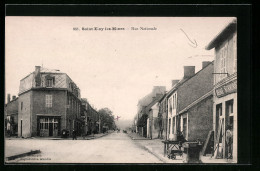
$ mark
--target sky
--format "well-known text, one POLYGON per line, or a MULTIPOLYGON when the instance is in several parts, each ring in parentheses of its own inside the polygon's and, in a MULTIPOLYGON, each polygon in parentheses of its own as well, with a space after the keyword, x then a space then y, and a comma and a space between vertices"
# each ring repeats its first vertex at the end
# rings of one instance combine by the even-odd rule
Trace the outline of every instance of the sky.
POLYGON ((214 50, 205 50, 205 46, 230 22, 235 18, 229 17, 187 17, 183 18, 179 17, 6 17, 5 24, 5 94, 18 95, 20 80, 35 70, 35 66, 43 66, 44 68, 57 69, 68 74, 81 90, 81 97, 86 99, 97 109, 107 107, 112 110, 115 116, 119 116, 123 120, 132 120, 137 112, 137 106, 138 100, 151 92, 154 86, 165 86, 168 91, 171 87, 171 80, 183 78, 183 66, 195 66, 196 72, 200 70, 202 66, 202 61, 214 61, 214 50), (125 30, 107 30, 112 27, 122 28, 125 30), (141 30, 140 27, 147 28, 157 28, 152 30, 141 30), (87 28, 92 28, 93 30, 82 30, 82 27, 87 28), (94 30, 95 27, 99 28, 105 28, 102 30, 94 30), (132 31, 132 27, 139 29, 132 31))

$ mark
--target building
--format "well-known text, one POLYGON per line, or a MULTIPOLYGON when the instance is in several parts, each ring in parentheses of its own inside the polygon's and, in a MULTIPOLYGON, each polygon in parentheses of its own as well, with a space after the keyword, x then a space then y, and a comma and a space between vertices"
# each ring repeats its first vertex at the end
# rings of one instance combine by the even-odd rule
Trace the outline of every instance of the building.
POLYGON ((213 99, 214 103, 213 108, 213 118, 214 140, 215 148, 217 148, 215 151, 215 157, 222 158, 233 158, 233 162, 237 162, 237 123, 237 29, 237 25, 236 20, 234 20, 226 26, 208 45, 205 49, 209 50, 214 48, 215 50, 214 80, 214 92, 213 99), (231 130, 233 142, 229 148, 227 143, 226 134, 229 126, 231 130))
POLYGON ((85 134, 88 135, 94 133, 98 133, 100 131, 99 128, 99 113, 91 106, 86 98, 82 98, 82 110, 84 118, 85 123, 84 128, 85 134))
POLYGON ((61 131, 64 129, 69 130, 71 136, 73 129, 79 134, 81 133, 82 124, 85 124, 80 114, 81 105, 80 90, 77 86, 67 74, 59 71, 60 70, 52 70, 36 66, 35 71, 31 73, 21 80, 20 81, 19 93, 18 106, 18 136, 22 137, 41 136, 52 136, 56 137, 61 135, 61 131))
POLYGON ((165 93, 162 98, 158 101, 159 111, 158 115, 159 123, 159 136, 158 138, 162 139, 166 139, 167 135, 167 113, 168 115, 167 110, 167 99, 166 97, 167 93, 165 93))
POLYGON ((167 93, 168 105, 168 139, 176 140, 178 135, 183 135, 187 141, 195 141, 198 139, 205 141, 207 137, 209 131, 213 129, 212 127, 213 123, 212 118, 213 114, 212 107, 213 103, 212 98, 213 83, 213 79, 212 75, 214 66, 212 62, 202 62, 202 69, 195 74, 195 66, 184 66, 184 75, 183 79, 173 86, 171 90, 167 93))
POLYGON ((146 137, 151 139, 158 138, 159 138, 160 127, 159 126, 159 120, 158 116, 159 110, 159 105, 158 101, 162 98, 163 94, 157 94, 155 95, 157 96, 153 97, 153 101, 145 108, 145 114, 143 115, 147 115, 147 133, 146 137))
POLYGON ((147 118, 148 116, 147 107, 153 100, 157 95, 161 94, 161 95, 165 93, 166 89, 166 87, 164 86, 154 86, 152 92, 147 95, 138 101, 137 108, 137 114, 136 118, 137 132, 142 136, 146 137, 147 135, 147 118))
POLYGON ((8 94, 7 103, 5 106, 5 127, 6 135, 11 136, 17 136, 18 134, 18 97, 14 96, 12 96, 12 100, 11 101, 10 94, 8 94))

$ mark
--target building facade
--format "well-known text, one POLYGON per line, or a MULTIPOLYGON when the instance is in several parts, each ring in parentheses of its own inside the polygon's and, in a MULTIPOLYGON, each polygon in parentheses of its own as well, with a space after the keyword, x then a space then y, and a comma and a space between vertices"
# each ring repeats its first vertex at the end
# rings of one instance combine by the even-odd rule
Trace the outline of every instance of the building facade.
POLYGON ((212 128, 212 118, 213 114, 212 107, 213 103, 211 94, 213 89, 213 79, 212 75, 214 67, 213 63, 209 62, 203 62, 202 69, 195 74, 195 66, 184 66, 184 75, 183 79, 176 84, 172 88, 167 95, 168 99, 168 138, 172 140, 176 140, 178 135, 183 135, 187 141, 195 141, 198 139, 205 141, 208 133, 212 128), (200 98, 205 97, 204 100, 200 98))
POLYGON ((137 108, 136 122, 137 132, 138 133, 142 136, 146 137, 147 135, 147 122, 149 110, 150 108, 148 107, 147 109, 147 105, 148 106, 153 102, 154 98, 158 96, 158 95, 162 95, 165 93, 166 89, 166 87, 164 86, 154 86, 152 92, 147 95, 138 101, 137 108))
POLYGON ((168 94, 166 94, 158 101, 159 111, 158 115, 159 123, 159 138, 162 139, 166 139, 167 135, 167 120, 168 116, 167 109, 167 99, 166 95, 168 94))
POLYGON ((56 137, 61 135, 61 131, 64 129, 69 130, 71 136, 73 129, 79 134, 81 133, 82 124, 84 124, 80 114, 81 107, 80 90, 74 82, 70 78, 66 73, 63 73, 58 70, 50 70, 36 65, 35 71, 30 74, 24 78, 20 82, 19 92, 18 109, 18 136, 22 137, 41 136, 52 136, 56 137))
POLYGON ((7 136, 17 136, 18 134, 18 98, 15 96, 12 97, 12 99, 11 101, 10 94, 8 94, 7 103, 5 106, 5 132, 7 136))
POLYGON ((208 50, 215 48, 214 82, 214 92, 213 96, 214 100, 213 110, 214 142, 216 150, 215 151, 215 157, 222 158, 233 158, 233 162, 237 162, 237 103, 237 37, 236 20, 234 20, 226 26, 209 44, 206 48, 208 50), (232 131, 231 136, 233 142, 230 144, 227 139, 228 135, 227 132, 228 130, 232 131))

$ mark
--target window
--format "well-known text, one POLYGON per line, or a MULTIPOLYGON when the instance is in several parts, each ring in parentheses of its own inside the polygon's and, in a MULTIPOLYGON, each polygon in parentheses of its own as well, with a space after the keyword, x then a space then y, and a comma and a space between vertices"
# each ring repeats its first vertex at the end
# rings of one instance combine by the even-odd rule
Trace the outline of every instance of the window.
POLYGON ((47 87, 53 87, 53 79, 47 79, 47 87))
POLYGON ((220 51, 220 73, 221 73, 223 74, 219 74, 220 80, 226 77, 228 75, 223 73, 227 73, 226 66, 226 62, 228 51, 227 43, 220 51))
POLYGON ((21 102, 21 111, 23 108, 23 102, 21 102))
POLYGON ((46 107, 52 107, 52 95, 46 95, 46 107))
POLYGON ((169 99, 169 105, 168 103, 169 108, 169 112, 171 116, 172 114, 172 98, 169 99))
POLYGON ((219 103, 216 107, 216 112, 217 116, 222 116, 222 102, 220 105, 219 103))

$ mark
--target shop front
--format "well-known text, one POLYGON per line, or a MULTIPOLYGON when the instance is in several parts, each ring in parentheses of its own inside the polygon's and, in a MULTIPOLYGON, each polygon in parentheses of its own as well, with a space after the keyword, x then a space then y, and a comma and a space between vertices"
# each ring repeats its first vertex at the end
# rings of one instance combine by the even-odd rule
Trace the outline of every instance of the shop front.
POLYGON ((61 130, 60 126, 61 118, 60 116, 37 116, 37 136, 46 137, 55 137, 60 136, 61 130))
POLYGON ((236 73, 215 86, 214 105, 213 111, 214 113, 214 137, 215 147, 214 154, 216 158, 221 158, 232 159, 233 161, 237 161, 237 105, 237 80, 236 73))

